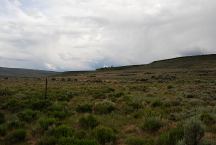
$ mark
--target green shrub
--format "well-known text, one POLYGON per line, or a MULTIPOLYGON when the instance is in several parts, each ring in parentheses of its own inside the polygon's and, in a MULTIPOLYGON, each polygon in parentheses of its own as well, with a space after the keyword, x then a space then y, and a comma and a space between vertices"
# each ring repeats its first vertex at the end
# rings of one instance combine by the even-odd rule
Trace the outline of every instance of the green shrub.
POLYGON ((8 88, 3 88, 5 89, 0 88, 0 96, 8 96, 13 95, 13 91, 12 91, 8 88))
POLYGON ((81 139, 83 140, 78 140, 76 141, 76 145, 99 145, 95 140, 91 140, 81 139))
POLYGON ((25 141, 26 137, 26 131, 23 129, 19 129, 15 130, 9 134, 8 135, 7 137, 6 135, 6 139, 5 139, 8 144, 12 144, 25 141))
POLYGON ((62 94, 58 96, 58 100, 61 101, 70 101, 70 99, 72 99, 75 95, 76 97, 77 93, 68 91, 69 92, 60 93, 62 94))
POLYGON ((157 141, 157 145, 175 145, 177 144, 179 140, 183 139, 184 135, 184 131, 183 127, 176 127, 178 128, 174 128, 169 131, 164 133, 161 135, 160 136, 157 141))
POLYGON ((200 117, 200 120, 207 125, 210 125, 215 123, 215 119, 214 118, 211 114, 207 113, 202 113, 200 117))
POLYGON ((27 109, 18 114, 18 118, 22 121, 30 122, 34 121, 37 117, 37 112, 34 111, 30 109, 27 109))
POLYGON ((48 134, 51 136, 53 136, 57 138, 62 137, 72 137, 74 133, 74 130, 71 128, 65 125, 61 125, 61 126, 56 127, 50 130, 49 130, 48 134))
POLYGON ((106 101, 96 103, 94 107, 94 112, 98 114, 106 114, 110 113, 115 110, 115 104, 113 102, 105 100, 106 101))
POLYGON ((98 145, 98 143, 97 142, 93 140, 81 139, 77 139, 69 137, 65 138, 65 137, 61 138, 60 138, 58 142, 58 145, 98 145))
POLYGON ((146 119, 145 119, 144 123, 142 127, 143 130, 146 131, 151 132, 155 132, 159 130, 162 126, 162 123, 160 119, 154 117, 150 117, 146 119))
POLYGON ((51 111, 53 112, 49 112, 49 114, 50 116, 55 118, 62 119, 66 118, 68 116, 68 112, 62 111, 51 111))
POLYGON ((116 93, 115 94, 114 92, 113 97, 118 98, 125 95, 123 92, 118 92, 116 93))
POLYGON ((97 125, 98 127, 99 122, 98 121, 95 117, 91 115, 86 115, 88 116, 81 117, 79 120, 79 125, 83 128, 88 129, 92 129, 96 127, 97 125))
POLYGON ((198 145, 204 135, 204 130, 200 122, 199 122, 195 120, 191 120, 185 124, 184 129, 184 140, 186 145, 198 145))
POLYGON ((94 107, 90 104, 80 104, 82 105, 78 105, 76 109, 77 112, 84 113, 91 113, 92 111, 92 107, 94 107))
POLYGON ((137 110, 143 108, 143 106, 142 101, 143 103, 142 98, 138 97, 135 97, 133 98, 128 101, 128 105, 132 107, 133 109, 137 110))
POLYGON ((203 139, 200 143, 199 145, 215 145, 216 144, 216 140, 214 139, 204 139, 206 140, 203 139))
POLYGON ((49 116, 60 119, 63 119, 67 117, 68 113, 63 111, 52 111, 48 113, 49 115, 49 116))
POLYGON ((141 139, 143 138, 133 137, 131 137, 127 139, 126 142, 127 145, 145 145, 146 144, 145 140, 141 139))
POLYGON ((8 124, 8 128, 11 129, 16 129, 24 127, 25 124, 18 119, 16 118, 14 118, 10 120, 7 124, 8 124))
POLYGON ((95 137, 97 140, 101 145, 105 145, 106 143, 113 144, 114 144, 116 140, 116 136, 112 129, 107 127, 99 126, 94 130, 95 137))
POLYGON ((46 130, 51 126, 55 124, 57 122, 55 118, 50 118, 47 117, 39 119, 39 124, 42 129, 46 130))
POLYGON ((67 105, 68 104, 62 103, 57 102, 53 104, 49 109, 49 110, 48 114, 53 117, 56 118, 62 119, 67 117, 69 114, 69 110, 67 105))
POLYGON ((17 112, 23 108, 25 104, 21 101, 23 100, 19 100, 16 98, 9 98, 9 100, 7 100, 3 106, 3 108, 8 110, 12 112, 17 112))
POLYGON ((0 112, 0 124, 1 124, 5 122, 5 115, 4 114, 0 112))
POLYGON ((67 103, 63 102, 56 102, 52 104, 49 108, 50 111, 63 111, 66 110, 64 111, 68 110, 68 106, 67 103))
MULTIPOLYGON (((38 145, 56 145, 58 140, 56 137, 50 136, 45 136, 41 138, 37 144, 38 145)), ((60 145, 62 145, 61 143, 60 145)))
MULTIPOLYGON (((58 142, 59 145, 76 145, 77 140, 75 138, 71 137, 63 137, 59 139, 58 142)), ((53 145, 53 144, 52 143, 52 145, 53 145)))
POLYGON ((134 118, 137 118, 135 119, 140 118, 143 116, 143 112, 141 111, 137 111, 132 114, 134 118))
POLYGON ((121 107, 120 111, 122 111, 122 113, 126 114, 130 114, 135 112, 133 107, 131 106, 126 105, 128 104, 123 104, 121 107))
POLYGON ((4 124, 0 125, 0 136, 5 136, 7 131, 7 129, 6 125, 2 125, 4 124))
POLYGON ((168 84, 167 89, 171 89, 175 87, 171 85, 169 85, 168 84))
POLYGON ((164 100, 163 106, 167 107, 178 106, 182 104, 180 102, 182 101, 174 100, 166 100, 165 102, 164 100))
POLYGON ((52 104, 51 101, 47 100, 36 100, 31 104, 31 108, 34 110, 40 110, 40 111, 44 109, 46 109, 52 104))
POLYGON ((160 101, 162 100, 154 100, 151 104, 152 107, 159 107, 163 105, 164 104, 160 101))
POLYGON ((88 132, 87 134, 86 130, 82 130, 80 129, 76 131, 74 135, 76 138, 81 139, 86 138, 88 136, 88 132))
POLYGON ((178 141, 177 145, 186 145, 184 140, 179 140, 181 141, 178 141))

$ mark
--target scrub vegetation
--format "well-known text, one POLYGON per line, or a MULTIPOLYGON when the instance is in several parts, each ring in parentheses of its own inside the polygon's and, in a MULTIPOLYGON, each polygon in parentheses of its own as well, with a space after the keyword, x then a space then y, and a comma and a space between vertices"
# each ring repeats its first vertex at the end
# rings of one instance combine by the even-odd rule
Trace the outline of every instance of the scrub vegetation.
POLYGON ((144 68, 136 66, 126 68, 102 69, 91 72, 69 72, 48 77, 48 96, 44 97, 45 77, 0 77, 0 145, 216 145, 216 68, 196 68, 192 69, 186 68, 144 68))

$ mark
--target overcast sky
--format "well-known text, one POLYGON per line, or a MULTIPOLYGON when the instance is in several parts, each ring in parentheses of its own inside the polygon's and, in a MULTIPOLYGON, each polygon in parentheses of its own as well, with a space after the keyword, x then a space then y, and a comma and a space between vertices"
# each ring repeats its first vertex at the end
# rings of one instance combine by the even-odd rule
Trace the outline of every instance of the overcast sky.
POLYGON ((216 0, 0 0, 0 66, 9 67, 17 67, 39 69, 56 70, 60 71, 67 70, 77 70, 94 69, 100 67, 113 65, 116 66, 120 65, 141 64, 148 63, 155 60, 174 57, 189 55, 216 53, 216 0))

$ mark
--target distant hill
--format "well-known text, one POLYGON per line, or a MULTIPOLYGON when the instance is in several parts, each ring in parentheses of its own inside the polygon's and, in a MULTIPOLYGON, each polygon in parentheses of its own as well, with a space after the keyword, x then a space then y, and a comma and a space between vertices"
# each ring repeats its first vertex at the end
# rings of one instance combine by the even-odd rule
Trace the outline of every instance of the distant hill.
POLYGON ((209 54, 211 55, 207 55, 189 56, 181 57, 169 59, 163 60, 155 61, 149 64, 139 65, 122 66, 118 67, 104 68, 97 69, 98 71, 105 70, 115 70, 134 69, 216 69, 216 54, 209 54))
MULTIPOLYGON (((163 60, 155 61, 149 64, 139 65, 122 66, 118 67, 104 68, 100 68, 95 71, 117 70, 133 70, 152 69, 216 69, 216 54, 212 54, 210 55, 188 56, 175 58, 163 60)), ((53 75, 73 75, 86 73, 95 72, 93 71, 68 71, 61 73, 51 71, 37 70, 26 69, 12 68, 8 68, 0 67, 0 76, 8 76, 27 77, 37 77, 53 75)))
POLYGON ((38 70, 27 69, 15 68, 10 68, 0 67, 0 76, 15 77, 40 77, 44 76, 53 75, 57 74, 57 72, 50 71, 38 70))
POLYGON ((190 56, 182 57, 170 59, 158 61, 156 61, 148 65, 149 67, 156 68, 187 68, 196 69, 203 68, 201 69, 210 68, 216 68, 216 54, 210 54, 212 55, 208 55, 190 56))

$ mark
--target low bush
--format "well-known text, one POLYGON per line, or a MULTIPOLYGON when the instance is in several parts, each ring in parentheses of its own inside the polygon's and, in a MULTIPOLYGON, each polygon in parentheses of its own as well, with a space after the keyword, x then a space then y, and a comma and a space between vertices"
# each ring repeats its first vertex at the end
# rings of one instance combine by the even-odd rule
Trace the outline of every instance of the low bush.
POLYGON ((5 89, 0 88, 0 96, 9 96, 13 94, 13 91, 8 88, 3 88, 5 89))
POLYGON ((18 114, 18 118, 22 121, 30 122, 34 121, 37 117, 37 112, 30 109, 27 109, 18 114))
POLYGON ((4 114, 0 112, 0 124, 1 124, 5 122, 5 115, 4 114))
POLYGON ((187 122, 184 127, 184 141, 186 145, 197 145, 199 144, 201 140, 204 135, 204 130, 201 123, 195 120, 191 120, 187 122))
POLYGON ((0 136, 5 136, 7 131, 7 129, 6 125, 2 124, 1 126, 0 124, 0 136))
POLYGON ((26 137, 26 133, 27 134, 25 130, 23 129, 18 129, 16 130, 15 130, 9 134, 8 135, 7 137, 6 135, 6 140, 5 138, 7 144, 12 144, 21 142, 25 141, 26 137))
POLYGON ((146 118, 142 127, 143 130, 146 131, 151 132, 155 132, 159 130, 162 126, 162 123, 160 119, 153 117, 148 117, 150 118, 146 118))
MULTIPOLYGON (((44 136, 38 141, 37 145, 56 145, 58 140, 56 137, 50 136, 44 136)), ((69 145, 71 144, 67 144, 65 145, 69 145)))
POLYGON ((44 109, 46 109, 53 103, 51 101, 47 100, 36 100, 31 104, 31 108, 34 110, 40 110, 40 111, 44 109))
POLYGON ((66 118, 68 116, 68 112, 64 111, 53 111, 49 112, 49 114, 50 116, 55 118, 62 119, 66 118))
POLYGON ((164 100, 163 106, 168 107, 172 107, 181 105, 180 101, 181 102, 182 101, 174 100, 166 100, 165 102, 164 100))
POLYGON ((110 144, 114 144, 116 140, 116 135, 111 128, 100 126, 98 126, 94 131, 95 137, 97 140, 101 145, 110 144))
POLYGON ((175 87, 171 85, 169 85, 168 84, 167 89, 173 89, 175 87))
POLYGON ((118 98, 125 95, 123 92, 116 92, 118 93, 114 93, 113 96, 114 98, 118 98))
POLYGON ((94 108, 94 112, 98 114, 108 114, 115 110, 115 104, 113 102, 105 100, 106 101, 99 102, 95 104, 94 108))
POLYGON ((164 104, 160 101, 162 100, 154 100, 151 104, 152 107, 159 107, 163 105, 164 104))
POLYGON ((69 113, 65 111, 51 111, 53 112, 49 112, 49 115, 52 117, 60 119, 63 119, 67 117, 69 113))
POLYGON ((98 145, 98 143, 94 140, 81 139, 69 138, 60 138, 58 142, 59 145, 98 145))
POLYGON ((14 113, 14 112, 18 112, 19 110, 23 109, 23 108, 26 104, 23 103, 23 101, 19 100, 16 98, 9 98, 2 107, 4 108, 2 109, 6 109, 14 113))
POLYGON ((127 139, 126 142, 127 145, 145 145, 146 144, 145 140, 141 139, 143 138, 133 137, 131 137, 127 139))
POLYGON ((76 139, 72 137, 62 137, 64 138, 60 138, 58 142, 59 145, 79 145, 77 143, 77 139, 76 139))
POLYGON ((209 125, 214 124, 215 123, 215 119, 214 118, 211 114, 207 113, 202 113, 200 117, 200 119, 204 124, 209 125))
POLYGON ((77 139, 73 137, 64 137, 56 138, 52 136, 45 136, 41 138, 37 145, 99 145, 95 140, 79 139, 77 139))
POLYGON ((70 99, 71 99, 78 94, 76 92, 72 92, 68 91, 64 93, 60 93, 62 94, 58 96, 58 100, 61 101, 70 101, 70 99))
POLYGON ((187 122, 186 123, 184 126, 184 134, 183 139, 180 139, 177 144, 178 145, 198 145, 203 144, 205 143, 201 141, 204 135, 204 130, 201 123, 199 121, 195 120, 192 119, 187 122))
POLYGON ((69 110, 67 105, 68 104, 62 103, 57 102, 53 104, 49 109, 49 110, 48 114, 53 117, 56 118, 62 119, 67 117, 69 114, 69 110))
POLYGON ((176 145, 179 141, 183 139, 184 135, 184 128, 180 126, 181 127, 174 128, 170 130, 169 131, 162 134, 160 136, 158 139, 156 144, 159 145, 176 145))
POLYGON ((82 113, 91 113, 92 111, 92 107, 94 107, 90 104, 85 103, 87 104, 82 104, 77 106, 76 111, 82 113))
POLYGON ((74 134, 74 130, 71 128, 65 125, 61 125, 61 126, 56 127, 48 131, 48 134, 51 136, 53 136, 57 138, 62 137, 72 137, 74 134))
POLYGON ((48 128, 58 122, 56 120, 55 118, 50 118, 47 117, 39 119, 39 124, 42 129, 47 130, 48 128))
POLYGON ((177 145, 186 145, 184 140, 179 140, 181 141, 178 141, 177 145))
POLYGON ((94 140, 89 140, 83 139, 81 140, 77 140, 75 144, 80 145, 100 145, 94 140))
POLYGON ((92 129, 99 125, 99 123, 97 119, 93 116, 92 115, 89 115, 82 117, 79 119, 79 123, 80 127, 87 129, 92 129))
POLYGON ((81 139, 86 138, 88 135, 89 134, 85 131, 87 130, 83 130, 79 129, 78 131, 77 129, 74 135, 76 138, 81 139))
POLYGON ((11 129, 17 129, 22 128, 26 125, 18 119, 16 118, 13 119, 11 119, 7 124, 8 128, 11 129))
POLYGON ((135 97, 133 98, 128 101, 128 105, 130 106, 135 110, 137 110, 143 108, 143 106, 142 102, 143 102, 142 98, 138 97, 135 97))
POLYGON ((137 111, 132 114, 134 118, 138 119, 139 118, 143 117, 143 112, 141 111, 137 111))

